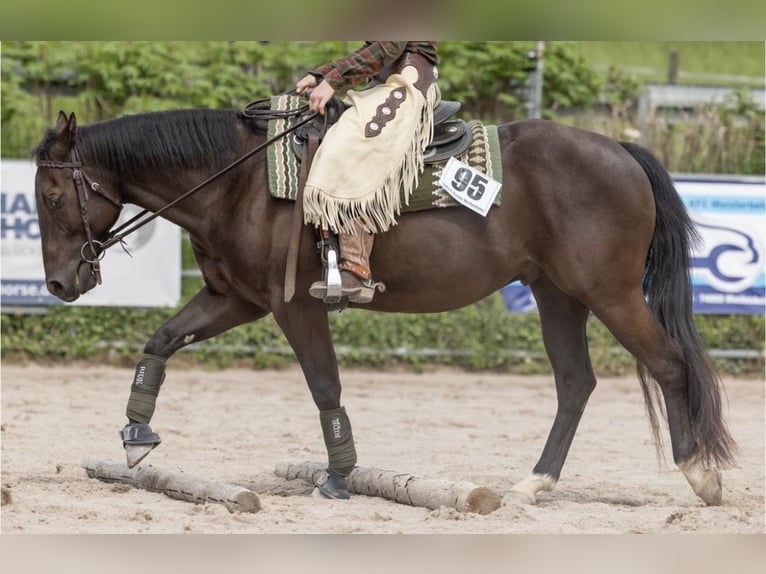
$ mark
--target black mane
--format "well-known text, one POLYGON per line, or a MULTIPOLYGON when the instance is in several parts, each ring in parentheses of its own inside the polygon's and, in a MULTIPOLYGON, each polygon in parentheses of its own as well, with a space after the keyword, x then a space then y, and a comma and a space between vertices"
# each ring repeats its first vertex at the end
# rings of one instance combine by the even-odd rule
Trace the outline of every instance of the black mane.
MULTIPOLYGON (((237 127, 242 125, 239 114, 233 110, 190 109, 147 113, 131 115, 78 127, 77 134, 77 147, 84 161, 96 161, 105 168, 118 173, 128 174, 151 169, 155 170, 205 168, 219 168, 231 162, 243 153, 237 127)), ((55 136, 53 130, 48 130, 40 145, 34 151, 35 157, 45 158, 55 136)))

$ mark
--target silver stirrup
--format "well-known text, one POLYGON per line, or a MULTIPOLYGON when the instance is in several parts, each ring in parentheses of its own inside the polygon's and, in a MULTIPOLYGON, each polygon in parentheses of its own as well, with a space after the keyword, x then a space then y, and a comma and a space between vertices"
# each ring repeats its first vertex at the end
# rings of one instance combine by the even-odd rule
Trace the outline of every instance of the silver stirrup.
POLYGON ((342 294, 341 277, 337 262, 337 254, 335 250, 331 249, 327 251, 327 280, 326 278, 327 288, 324 300, 327 303, 336 303, 341 300, 342 294))

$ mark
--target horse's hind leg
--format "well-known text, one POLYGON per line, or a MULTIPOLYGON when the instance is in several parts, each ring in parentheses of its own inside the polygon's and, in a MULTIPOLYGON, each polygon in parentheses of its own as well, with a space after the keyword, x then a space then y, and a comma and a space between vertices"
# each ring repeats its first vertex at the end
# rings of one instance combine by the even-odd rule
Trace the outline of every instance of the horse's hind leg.
MULTIPOLYGON (((674 461, 684 474, 696 494, 708 504, 720 504, 722 495, 722 482, 720 470, 707 468, 698 457, 698 446, 692 426, 691 412, 690 387, 687 381, 687 367, 684 352, 677 340, 670 337, 646 304, 641 289, 637 288, 631 292, 611 299, 612 303, 595 303, 592 309, 623 346, 635 356, 646 368, 659 385, 664 399, 674 461)), ((645 389, 645 396, 647 407, 656 437, 659 443, 657 422, 649 391, 645 389)))
POLYGON ((596 384, 596 379, 591 366, 586 335, 586 327, 589 311, 583 304, 560 291, 548 278, 542 277, 531 285, 540 312, 544 344, 553 369, 557 394, 557 412, 542 454, 531 475, 512 487, 511 491, 527 502, 535 503, 538 492, 552 489, 558 480, 564 463, 586 404, 596 384))
POLYGON ((176 314, 159 327, 145 346, 144 353, 137 365, 126 409, 128 421, 121 434, 126 451, 128 467, 134 467, 160 442, 159 436, 150 429, 149 424, 154 413, 156 401, 165 376, 165 362, 174 353, 186 345, 212 337, 243 323, 255 320, 269 313, 265 310, 238 297, 214 293, 205 287, 176 314))

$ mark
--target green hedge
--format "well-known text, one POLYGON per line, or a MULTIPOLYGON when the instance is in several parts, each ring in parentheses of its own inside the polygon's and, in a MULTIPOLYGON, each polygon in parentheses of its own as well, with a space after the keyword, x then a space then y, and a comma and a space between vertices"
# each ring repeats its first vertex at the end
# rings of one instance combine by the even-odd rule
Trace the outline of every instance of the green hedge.
MULTIPOLYGON (((376 368, 398 366, 420 369, 443 365, 473 370, 499 370, 523 374, 551 372, 543 349, 537 314, 508 314, 498 293, 478 303, 457 311, 426 315, 372 313, 360 310, 350 310, 330 315, 340 365, 376 368)), ((33 361, 45 363, 83 361, 128 365, 134 364, 144 344, 162 321, 173 314, 173 309, 88 308, 63 306, 53 306, 45 315, 2 314, 2 361, 33 361)), ((258 322, 238 327, 209 341, 197 343, 174 357, 173 364, 216 367, 245 366, 255 368, 278 367, 296 362, 284 337, 271 316, 258 322)), ((762 316, 697 316, 697 322, 706 345, 712 349, 756 349, 762 352, 764 347, 764 321, 762 316)), ((593 318, 589 324, 590 349, 594 366, 599 375, 632 373, 635 363, 631 356, 621 348, 599 321, 593 318)), ((728 374, 763 374, 764 364, 762 359, 716 359, 719 369, 728 374)))

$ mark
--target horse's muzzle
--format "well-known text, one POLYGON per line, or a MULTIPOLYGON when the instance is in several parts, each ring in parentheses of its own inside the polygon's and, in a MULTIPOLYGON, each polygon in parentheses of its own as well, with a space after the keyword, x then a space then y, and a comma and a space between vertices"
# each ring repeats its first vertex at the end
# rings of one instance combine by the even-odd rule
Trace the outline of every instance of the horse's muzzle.
POLYGON ((50 280, 46 282, 48 290, 51 294, 65 302, 72 302, 79 298, 80 293, 76 285, 67 288, 60 282, 56 280, 50 280))

